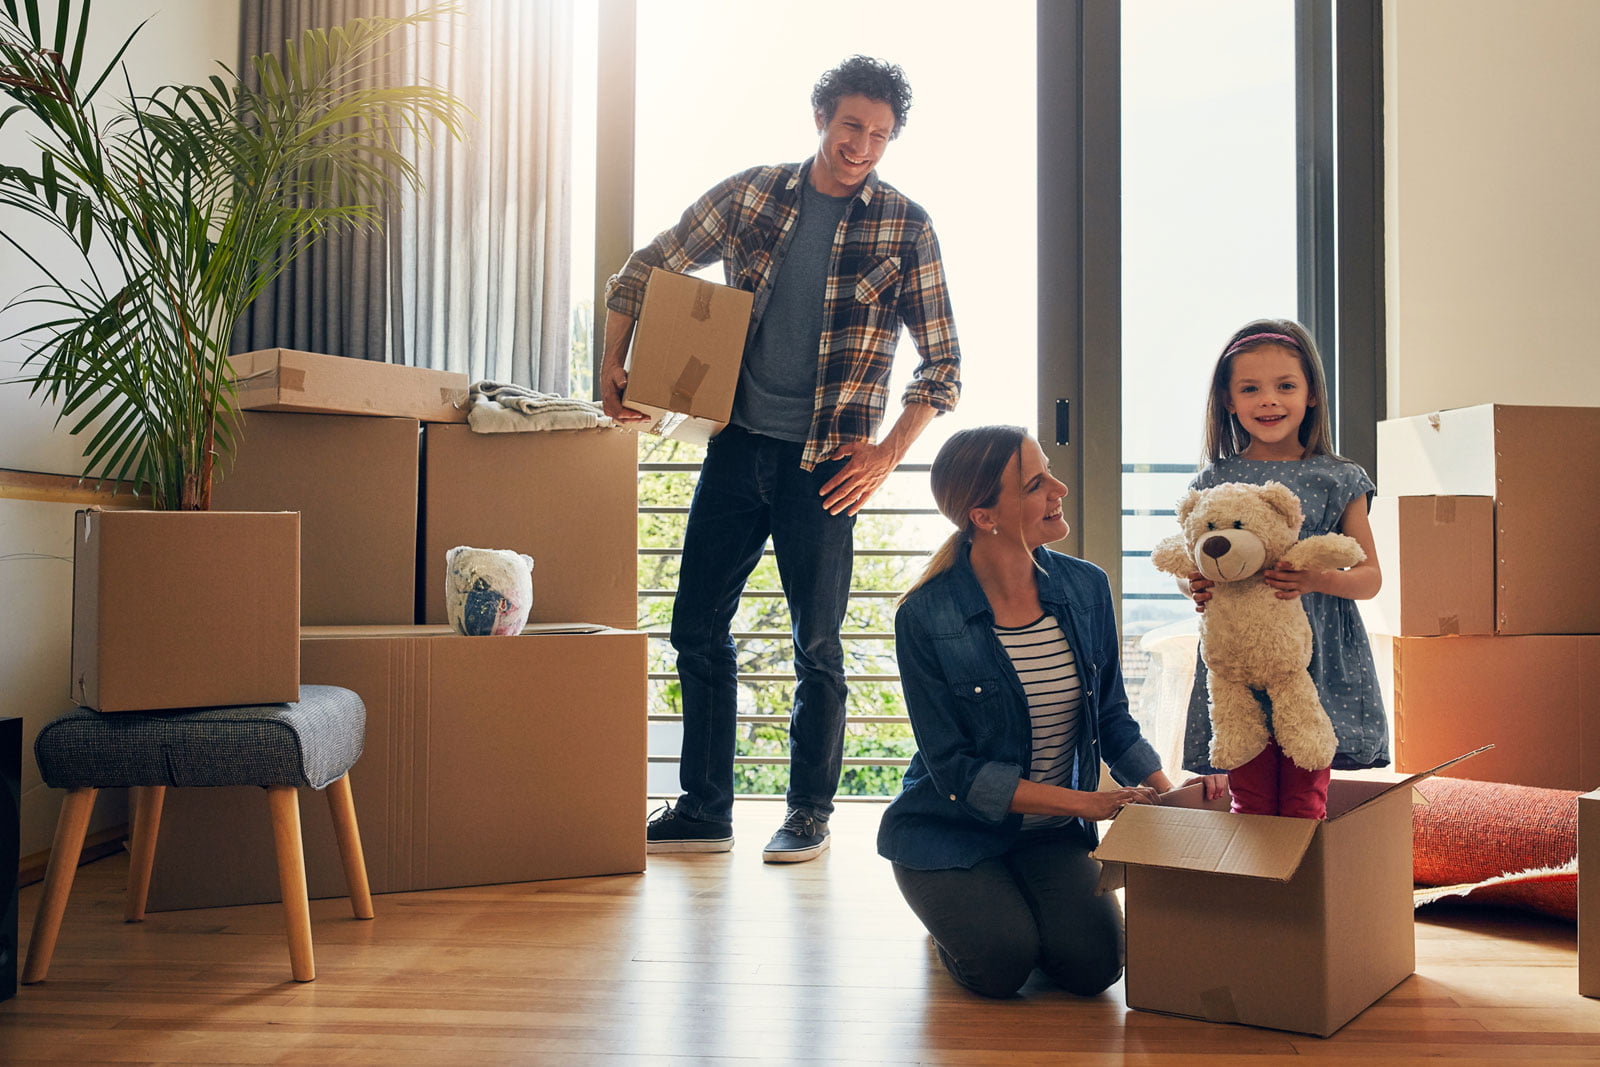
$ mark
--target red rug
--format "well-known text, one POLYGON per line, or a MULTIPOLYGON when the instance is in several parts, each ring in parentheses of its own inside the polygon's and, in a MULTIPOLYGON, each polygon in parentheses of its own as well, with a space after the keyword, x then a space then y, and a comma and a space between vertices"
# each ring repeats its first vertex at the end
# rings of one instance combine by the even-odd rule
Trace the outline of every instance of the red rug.
POLYGON ((1575 921, 1577 913, 1577 792, 1433 777, 1415 787, 1428 800, 1413 807, 1415 892, 1417 906, 1447 897, 1463 897, 1470 902, 1521 908, 1575 921))

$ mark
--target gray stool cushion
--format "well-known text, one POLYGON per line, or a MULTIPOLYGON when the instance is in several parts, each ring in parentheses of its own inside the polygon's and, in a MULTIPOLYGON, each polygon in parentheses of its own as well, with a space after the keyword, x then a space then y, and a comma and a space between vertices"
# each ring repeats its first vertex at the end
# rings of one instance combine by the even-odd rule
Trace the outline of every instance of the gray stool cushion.
POLYGON ((33 748, 44 783, 55 788, 153 786, 187 787, 253 785, 295 785, 321 789, 344 775, 362 753, 366 710, 359 696, 346 688, 303 684, 296 703, 154 712, 103 713, 80 707, 48 723, 38 734, 33 748))

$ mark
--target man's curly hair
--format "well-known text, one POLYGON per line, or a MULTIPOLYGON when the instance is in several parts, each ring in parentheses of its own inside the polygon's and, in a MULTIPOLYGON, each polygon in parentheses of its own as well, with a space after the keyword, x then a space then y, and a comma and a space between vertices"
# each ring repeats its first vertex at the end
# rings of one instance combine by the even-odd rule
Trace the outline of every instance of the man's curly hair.
POLYGON ((822 113, 826 121, 832 121, 840 98, 851 95, 860 95, 886 103, 891 107, 895 122, 891 137, 897 137, 903 128, 912 103, 912 92, 902 68, 895 64, 858 54, 850 57, 822 75, 814 87, 811 99, 814 109, 822 113))

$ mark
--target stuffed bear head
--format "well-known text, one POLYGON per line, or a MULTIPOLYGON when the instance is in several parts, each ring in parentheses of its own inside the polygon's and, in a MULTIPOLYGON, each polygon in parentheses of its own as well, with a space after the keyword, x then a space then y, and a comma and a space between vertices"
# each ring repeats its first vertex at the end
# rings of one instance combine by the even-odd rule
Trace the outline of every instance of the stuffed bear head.
POLYGON ((446 598, 447 617, 456 631, 466 636, 517 635, 523 630, 531 610, 533 558, 511 550, 487 549, 459 546, 447 551, 446 598))
POLYGON ((1190 557, 1202 575, 1219 583, 1249 579, 1280 559, 1296 542, 1304 518, 1297 496, 1283 484, 1269 481, 1263 484, 1225 483, 1203 490, 1191 490, 1178 502, 1177 515, 1190 557))

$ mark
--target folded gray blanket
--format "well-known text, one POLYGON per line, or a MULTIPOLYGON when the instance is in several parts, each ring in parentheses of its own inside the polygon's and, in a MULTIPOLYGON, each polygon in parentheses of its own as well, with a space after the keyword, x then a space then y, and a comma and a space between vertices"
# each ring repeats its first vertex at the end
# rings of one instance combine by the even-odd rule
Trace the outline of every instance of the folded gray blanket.
POLYGON ((470 386, 468 422, 474 432, 487 433, 579 429, 612 426, 614 422, 596 402, 544 393, 515 384, 481 381, 470 386))

